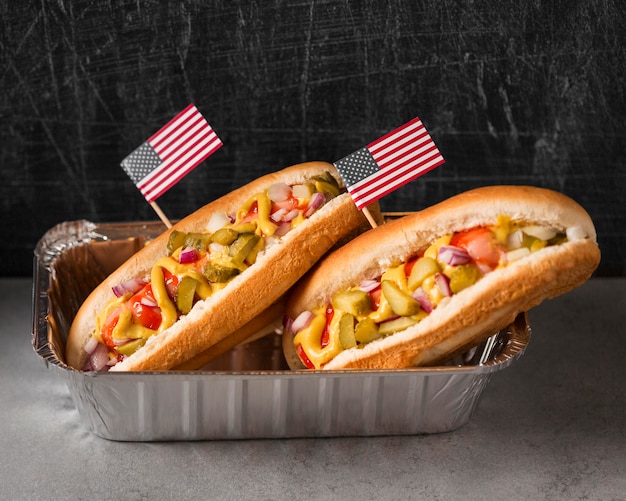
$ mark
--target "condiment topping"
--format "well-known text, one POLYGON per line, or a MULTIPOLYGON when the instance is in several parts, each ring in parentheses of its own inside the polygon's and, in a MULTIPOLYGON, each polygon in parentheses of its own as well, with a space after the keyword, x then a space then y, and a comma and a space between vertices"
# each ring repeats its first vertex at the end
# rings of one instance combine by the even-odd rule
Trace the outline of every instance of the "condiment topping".
POLYGON ((327 172, 305 183, 293 185, 275 183, 265 190, 252 196, 233 214, 215 213, 209 221, 205 232, 187 233, 174 230, 170 234, 167 246, 168 256, 159 259, 153 266, 149 276, 128 281, 113 288, 115 296, 97 316, 95 333, 85 349, 90 355, 85 371, 99 371, 115 364, 133 353, 151 337, 168 328, 182 316, 189 313, 197 301, 206 299, 256 262, 258 256, 276 241, 307 219, 329 200, 339 195, 340 189, 333 175, 327 172))
POLYGON ((304 365, 311 369, 319 369, 344 350, 362 346, 375 340, 398 332, 418 323, 449 298, 474 284, 487 274, 514 261, 525 257, 547 246, 557 245, 570 239, 585 238, 582 229, 568 229, 567 234, 550 228, 511 220, 506 216, 498 216, 496 224, 442 236, 436 240, 421 254, 388 269, 377 279, 365 281, 361 284, 333 295, 330 305, 321 305, 311 311, 301 313, 295 320, 286 320, 285 331, 294 334, 294 347, 304 365))

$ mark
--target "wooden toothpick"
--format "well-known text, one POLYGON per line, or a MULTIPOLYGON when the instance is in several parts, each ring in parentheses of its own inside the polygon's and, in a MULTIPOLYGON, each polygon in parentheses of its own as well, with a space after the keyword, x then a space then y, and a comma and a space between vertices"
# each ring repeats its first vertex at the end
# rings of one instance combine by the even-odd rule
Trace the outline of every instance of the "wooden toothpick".
POLYGON ((368 207, 364 207, 362 210, 363 213, 372 227, 372 228, 376 228, 378 225, 375 220, 374 218, 368 209, 368 207))
POLYGON ((156 202, 152 201, 154 202, 150 202, 151 206, 162 221, 166 226, 167 228, 171 228, 172 224, 163 212, 156 202))

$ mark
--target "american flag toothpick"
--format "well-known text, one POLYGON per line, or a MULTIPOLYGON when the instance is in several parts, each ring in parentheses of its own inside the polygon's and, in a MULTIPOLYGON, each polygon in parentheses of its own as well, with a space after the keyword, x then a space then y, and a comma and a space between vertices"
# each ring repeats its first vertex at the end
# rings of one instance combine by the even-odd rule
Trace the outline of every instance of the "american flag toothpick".
POLYGON ((128 175, 165 224, 171 228, 171 223, 156 204, 155 200, 177 183, 188 173, 221 147, 223 144, 219 138, 194 104, 190 104, 140 146, 125 158, 121 163, 122 168, 128 175))
POLYGON ((372 203, 445 162, 443 157, 419 118, 416 117, 402 126, 338 161, 334 163, 345 183, 357 207, 364 212, 373 227, 377 225, 367 211, 367 206, 372 203))

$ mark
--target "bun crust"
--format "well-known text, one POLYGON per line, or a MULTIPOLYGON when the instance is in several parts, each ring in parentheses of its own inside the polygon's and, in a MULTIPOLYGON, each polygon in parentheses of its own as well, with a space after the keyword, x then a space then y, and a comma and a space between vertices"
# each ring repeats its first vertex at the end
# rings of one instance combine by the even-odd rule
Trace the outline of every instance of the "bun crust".
MULTIPOLYGON (((353 204, 349 194, 345 193, 331 200, 302 224, 296 227, 258 258, 256 263, 236 277, 224 288, 216 292, 206 300, 198 302, 186 316, 182 317, 169 328, 150 338, 142 348, 110 369, 113 371, 165 370, 175 367, 206 350, 242 327, 272 305, 325 253, 340 239, 355 229, 368 225, 367 220, 353 204)), ((332 164, 321 162, 309 162, 290 167, 264 176, 210 203, 183 219, 130 258, 93 291, 79 309, 71 327, 66 347, 66 363, 77 369, 82 368, 88 357, 83 348, 94 332, 96 315, 112 296, 111 287, 132 278, 145 276, 156 261, 167 253, 166 248, 171 231, 203 232, 211 215, 218 211, 233 213, 250 197, 276 182, 297 184, 329 170, 341 185, 341 180, 332 164)))
MULTIPOLYGON (((286 314, 293 318, 303 311, 328 302, 335 293, 368 279, 379 277, 384 271, 423 251, 438 237, 457 231, 496 223, 497 215, 507 215, 512 219, 534 224, 544 224, 561 231, 577 225, 585 232, 586 238, 543 249, 484 276, 480 281, 448 299, 423 320, 409 329, 378 340, 357 349, 346 350, 325 365, 324 369, 361 368, 397 368, 432 364, 450 357, 480 342, 512 322, 517 314, 532 308, 544 300, 564 293, 584 283, 599 265, 600 255, 593 223, 586 211, 572 199, 560 193, 545 189, 525 186, 491 186, 465 192, 421 211, 387 223, 365 233, 323 259, 300 281, 288 298, 286 314)), ((292 336, 286 335, 283 342, 285 355, 292 368, 304 368, 293 348, 292 336)))

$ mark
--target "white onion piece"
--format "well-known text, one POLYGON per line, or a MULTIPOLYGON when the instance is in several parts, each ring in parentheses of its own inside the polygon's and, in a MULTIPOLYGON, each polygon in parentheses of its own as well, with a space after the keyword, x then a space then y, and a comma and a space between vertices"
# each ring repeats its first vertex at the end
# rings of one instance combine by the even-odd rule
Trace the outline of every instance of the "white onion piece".
POLYGON ((110 367, 116 365, 118 361, 118 359, 116 358, 110 358, 106 364, 106 365, 110 367))
POLYGON ((568 227, 566 230, 566 235, 568 240, 571 241, 581 240, 586 238, 586 233, 581 226, 571 226, 573 227, 568 227))
POLYGON ((433 305, 428 294, 422 287, 419 287, 410 295, 419 303, 422 310, 427 313, 430 313, 434 310, 433 305))
POLYGON ((141 304, 145 306, 152 307, 158 307, 158 303, 153 299, 147 296, 143 296, 140 301, 141 304))
POLYGON ((470 257, 468 253, 463 249, 455 246, 445 245, 439 249, 438 255, 438 259, 442 262, 448 264, 452 266, 456 266, 466 264, 470 261, 470 257))
POLYGON ((309 202, 309 205, 304 215, 308 218, 318 209, 322 206, 325 201, 325 197, 323 193, 318 192, 314 193, 309 202))
POLYGON ((209 250, 212 252, 219 252, 225 249, 225 246, 216 242, 211 242, 209 245, 209 250))
POLYGON ((292 193, 295 198, 306 199, 308 199, 312 194, 312 189, 310 186, 301 184, 297 184, 292 187, 292 193))
POLYGON ((295 334, 309 325, 315 316, 313 312, 309 311, 304 311, 296 317, 291 325, 291 331, 295 334))
POLYGON ((91 354, 94 352, 98 345, 98 339, 93 336, 91 336, 89 340, 85 345, 84 347, 84 351, 89 354, 91 354))
POLYGON ((447 297, 450 297, 452 294, 449 283, 449 278, 445 274, 441 273, 435 273, 435 279, 436 283, 442 294, 447 297))
POLYGON ((507 247, 511 249, 517 249, 521 247, 523 242, 523 232, 519 229, 511 233, 507 238, 507 247))
POLYGON ((541 240, 547 240, 553 239, 557 232, 553 229, 542 226, 536 225, 532 225, 520 229, 528 235, 537 238, 541 240))
POLYGON ((107 364, 109 360, 107 347, 103 344, 99 343, 96 348, 90 355, 90 360, 91 368, 95 371, 101 371, 107 364))
POLYGON ((521 247, 517 249, 515 249, 506 253, 507 262, 512 262, 527 256, 530 255, 530 250, 526 247, 521 247))
POLYGON ((370 292, 376 289, 380 286, 380 282, 377 280, 363 280, 360 285, 360 289, 365 292, 370 292))
POLYGON ((280 202, 285 200, 289 198, 292 192, 291 187, 283 182, 277 182, 269 186, 268 191, 268 197, 274 202, 280 202))
POLYGON ((218 230, 222 228, 231 222, 230 217, 226 213, 219 211, 213 213, 210 217, 206 228, 208 232, 213 233, 218 230))

